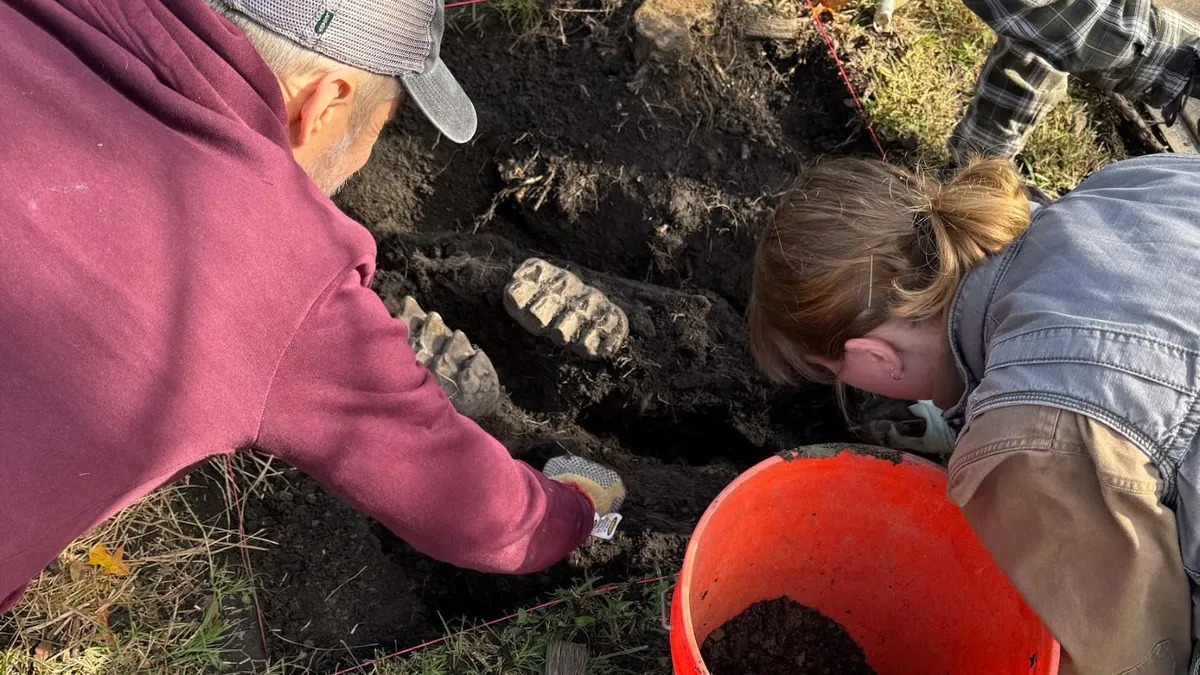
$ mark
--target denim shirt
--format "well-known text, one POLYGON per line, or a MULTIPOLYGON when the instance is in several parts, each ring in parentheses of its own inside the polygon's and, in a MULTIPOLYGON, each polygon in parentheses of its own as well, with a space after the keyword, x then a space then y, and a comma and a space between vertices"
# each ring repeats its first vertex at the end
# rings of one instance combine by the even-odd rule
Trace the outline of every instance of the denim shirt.
POLYGON ((1031 404, 1068 410, 1101 421, 1133 442, 1156 464, 1164 483, 1160 500, 1176 514, 1184 565, 1192 585, 1193 632, 1200 622, 1200 451, 1200 340, 1200 157, 1160 154, 1118 163, 1099 171, 1067 197, 1037 212, 1028 231, 1008 248, 965 277, 952 306, 948 333, 967 392, 947 416, 962 416, 965 429, 984 412, 1002 407, 1031 404))

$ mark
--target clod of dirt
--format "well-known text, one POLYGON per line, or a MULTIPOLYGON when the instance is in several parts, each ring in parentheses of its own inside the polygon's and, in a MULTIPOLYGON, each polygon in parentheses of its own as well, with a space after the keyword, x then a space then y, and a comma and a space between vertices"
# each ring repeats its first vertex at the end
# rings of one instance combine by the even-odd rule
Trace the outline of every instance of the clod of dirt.
POLYGON ((874 671, 867 665, 862 651, 839 624, 816 611, 786 598, 780 598, 755 604, 714 632, 703 645, 702 655, 709 670, 716 675, 874 675, 874 671))
POLYGON ((692 31, 694 27, 713 24, 716 17, 715 0, 646 0, 634 15, 638 49, 643 58, 658 55, 665 55, 678 58, 690 54, 693 47, 692 31))
POLYGON ((471 343, 461 330, 452 331, 437 312, 425 313, 412 296, 405 296, 393 313, 407 325, 409 333, 408 341, 418 361, 437 376, 439 385, 448 396, 458 412, 473 419, 488 415, 495 410, 500 394, 500 387, 496 371, 487 355, 471 343))
POLYGON ((519 267, 505 289, 504 304, 506 310, 523 328, 536 335, 549 337, 555 344, 567 347, 582 357, 593 360, 610 358, 623 347, 629 334, 629 322, 625 312, 596 289, 586 285, 573 273, 537 258, 530 258, 519 267))

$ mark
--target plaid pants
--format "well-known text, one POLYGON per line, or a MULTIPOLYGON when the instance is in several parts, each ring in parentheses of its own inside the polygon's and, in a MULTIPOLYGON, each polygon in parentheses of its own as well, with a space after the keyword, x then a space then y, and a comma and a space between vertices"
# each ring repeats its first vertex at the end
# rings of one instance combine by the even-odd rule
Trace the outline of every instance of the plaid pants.
POLYGON ((1168 8, 1156 6, 1149 0, 964 0, 965 4, 997 33, 998 41, 981 71, 974 99, 948 142, 954 162, 961 163, 973 156, 1012 158, 1020 152, 1035 124, 1066 95, 1068 74, 1154 107, 1162 107, 1196 91, 1192 79, 1197 66, 1200 26, 1168 8))

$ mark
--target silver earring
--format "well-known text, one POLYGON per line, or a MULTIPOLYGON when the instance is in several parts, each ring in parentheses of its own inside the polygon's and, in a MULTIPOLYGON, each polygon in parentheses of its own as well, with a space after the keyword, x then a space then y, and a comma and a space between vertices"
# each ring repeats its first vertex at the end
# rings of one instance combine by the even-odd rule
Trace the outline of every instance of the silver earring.
POLYGON ((891 376, 894 381, 898 381, 902 380, 904 373, 902 369, 897 377, 896 369, 893 367, 891 370, 891 376))

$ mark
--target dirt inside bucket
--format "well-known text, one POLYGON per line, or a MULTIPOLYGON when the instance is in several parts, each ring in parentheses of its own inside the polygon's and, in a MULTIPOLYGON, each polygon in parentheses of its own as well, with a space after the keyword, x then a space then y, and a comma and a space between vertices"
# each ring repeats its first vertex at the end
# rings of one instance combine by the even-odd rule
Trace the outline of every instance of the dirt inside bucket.
POLYGON ((874 675, 874 671, 867 665, 862 650, 838 623, 816 611, 784 597, 755 604, 714 632, 703 645, 702 654, 705 664, 714 675, 874 675))

